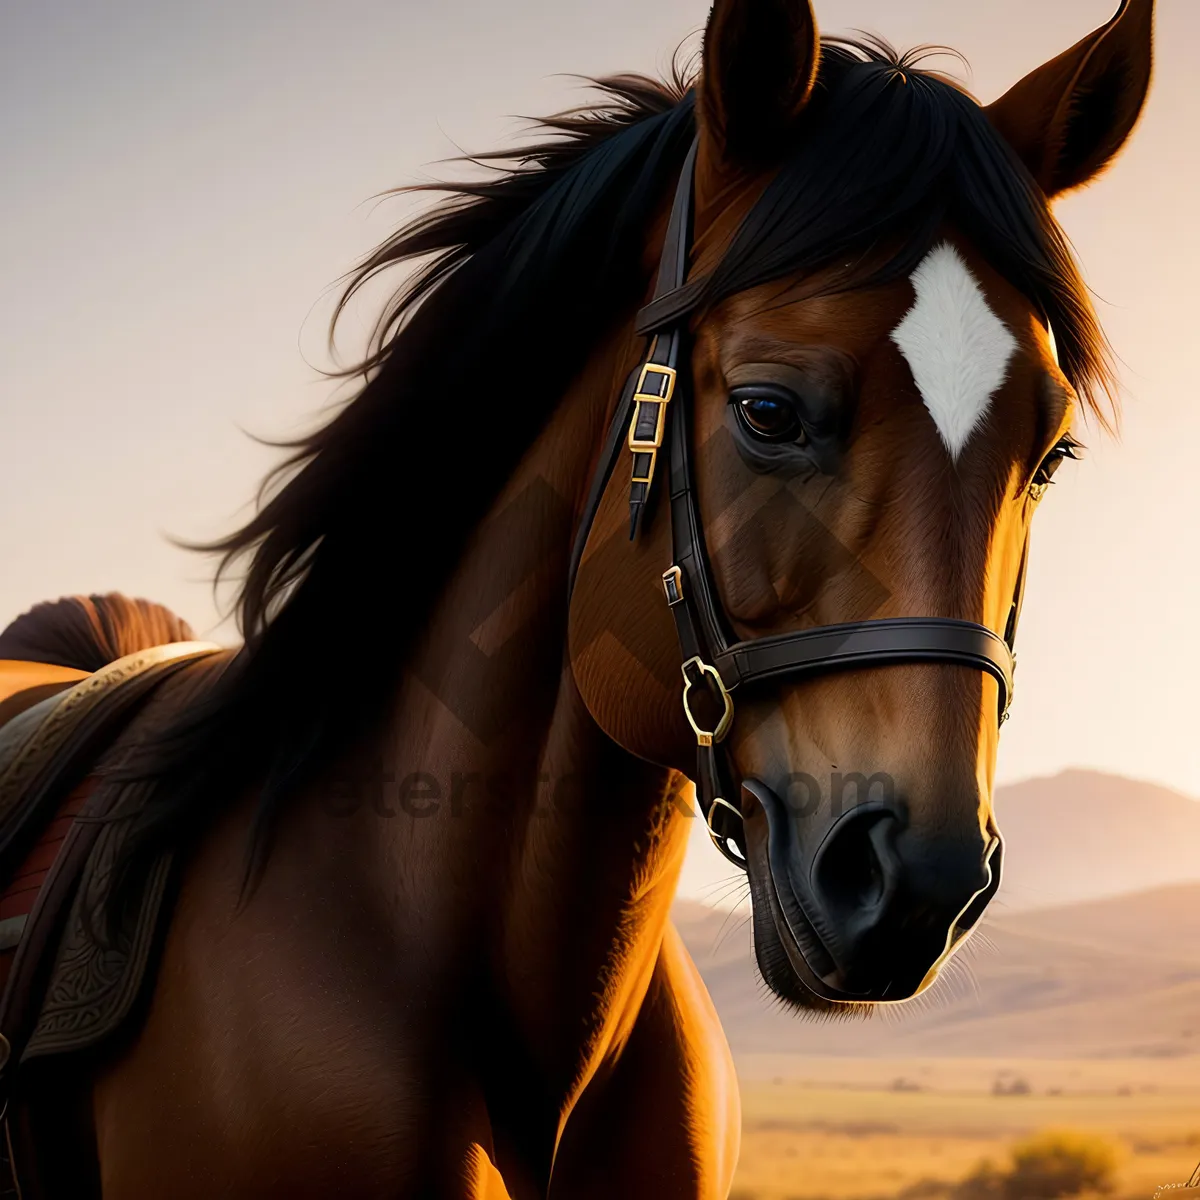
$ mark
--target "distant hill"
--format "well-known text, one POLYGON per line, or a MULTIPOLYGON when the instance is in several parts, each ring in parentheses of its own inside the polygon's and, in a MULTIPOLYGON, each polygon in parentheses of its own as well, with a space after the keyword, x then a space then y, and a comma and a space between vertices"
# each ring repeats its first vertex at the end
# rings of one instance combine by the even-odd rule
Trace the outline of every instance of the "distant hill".
POLYGON ((1019 913, 996 912, 992 923, 1010 934, 1042 938, 1115 952, 1130 953, 1174 959, 1200 957, 1200 884, 1181 884, 1074 905, 1019 913))
POLYGON ((1165 787, 1090 771, 1075 770, 998 789, 995 804, 999 824, 1006 841, 1004 885, 995 907, 1007 911, 1062 905, 1174 883, 1200 882, 1200 802, 1165 787))
POLYGON ((1200 1053, 1200 883, 1051 909, 992 916, 927 997, 910 1005, 893 1008, 866 1022, 812 1022, 786 1011, 766 993, 752 960, 749 927, 744 918, 683 901, 676 907, 676 922, 712 993, 735 1054, 806 1054, 902 1057, 1175 1057, 1200 1053))

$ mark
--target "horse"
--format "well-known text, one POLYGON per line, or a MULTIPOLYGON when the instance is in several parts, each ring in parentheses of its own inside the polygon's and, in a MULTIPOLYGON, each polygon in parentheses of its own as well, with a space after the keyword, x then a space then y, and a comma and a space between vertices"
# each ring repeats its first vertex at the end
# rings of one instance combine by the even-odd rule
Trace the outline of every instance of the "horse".
MULTIPOLYGON (((749 878, 756 963, 769 990, 801 1017, 854 1020, 924 993, 971 933, 999 884, 1003 845, 990 802, 1033 518, 1061 466, 1080 455, 1076 422, 1115 419, 1113 358, 1051 202, 1101 175, 1133 134, 1151 82, 1154 0, 1124 0, 1114 18, 984 107, 951 77, 877 39, 822 38, 809 0, 715 0, 696 69, 678 66, 666 82, 627 74, 599 81, 596 101, 547 120, 529 145, 477 159, 482 169, 376 249, 350 279, 343 304, 390 267, 412 267, 379 321, 354 397, 291 453, 244 527, 213 548, 241 577, 241 649, 184 654, 102 756, 89 802, 122 834, 104 894, 88 901, 98 937, 137 909, 149 879, 171 879, 139 1002, 113 1034, 87 1053, 22 1061, 8 1096, 15 1163, 28 1195, 247 1200, 270 1197, 705 1200, 731 1192, 741 1121, 734 1063, 710 998, 669 917, 694 819, 749 878)), ((53 605, 33 615, 32 648, 0 655, 34 661, 62 618, 53 605)), ((91 645, 58 669, 90 672, 112 656, 91 645)))

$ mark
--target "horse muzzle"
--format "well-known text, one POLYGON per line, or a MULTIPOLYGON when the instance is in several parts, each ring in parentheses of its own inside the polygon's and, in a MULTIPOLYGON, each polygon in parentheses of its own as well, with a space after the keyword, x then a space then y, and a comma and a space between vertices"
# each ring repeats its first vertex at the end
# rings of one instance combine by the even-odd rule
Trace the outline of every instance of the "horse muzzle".
MULTIPOLYGON (((815 840, 815 848, 805 847, 785 802, 761 780, 744 780, 742 806, 752 825, 765 824, 765 835, 752 839, 761 843, 748 853, 756 900, 768 904, 773 927, 789 964, 805 990, 832 1004, 896 1003, 913 998, 931 985, 942 968, 976 924, 1000 885, 1003 844, 997 833, 956 838, 923 832, 908 819, 903 803, 862 803, 838 817, 815 840), (752 820, 753 808, 759 809, 766 822, 752 820)), ((779 966, 759 955, 760 967, 774 989, 786 996, 789 989, 776 986, 779 966)))

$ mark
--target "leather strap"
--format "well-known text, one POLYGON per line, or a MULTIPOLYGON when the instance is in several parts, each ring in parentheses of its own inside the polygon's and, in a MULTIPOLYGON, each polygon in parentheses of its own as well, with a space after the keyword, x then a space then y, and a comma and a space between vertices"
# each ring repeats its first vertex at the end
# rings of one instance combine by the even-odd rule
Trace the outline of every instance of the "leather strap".
MULTIPOLYGON (((677 325, 655 335, 635 385, 634 410, 629 436, 629 447, 633 457, 630 493, 630 539, 635 537, 650 497, 670 414, 682 405, 672 403, 677 390, 684 329, 677 325)), ((656 298, 680 289, 686 277, 691 240, 694 178, 699 141, 694 141, 685 159, 669 219, 655 293, 656 298)))
POLYGON ((942 662, 972 667, 992 676, 1000 687, 1000 714, 1007 712, 1013 688, 1013 654, 1001 637, 980 625, 947 619, 903 618, 870 621, 818 628, 745 642, 716 655, 715 663, 729 689, 786 676, 795 677, 848 669, 909 663, 942 662))
MULTIPOLYGON (((660 366, 670 371, 672 380, 677 376, 680 345, 680 338, 676 335, 664 340, 654 339, 643 363, 628 376, 606 435, 601 455, 594 474, 573 549, 568 578, 568 597, 573 594, 581 562, 596 514, 623 447, 636 440, 637 433, 650 434, 657 426, 657 401, 668 407, 675 388, 665 398, 660 378, 658 391, 638 396, 639 390, 650 382, 644 379, 647 366, 660 366)), ((686 180, 686 187, 679 188, 672 206, 656 283, 655 295, 678 288, 686 274, 691 232, 692 184, 698 143, 694 143, 686 157, 681 178, 686 180)), ((635 536, 641 515, 649 499, 656 463, 651 463, 648 451, 641 458, 635 453, 631 486, 631 538, 635 536), (639 471, 646 482, 638 479, 639 471)))
POLYGON ((640 373, 639 368, 630 374, 623 389, 621 398, 609 426, 600 458, 594 473, 584 510, 583 518, 576 535, 568 574, 568 598, 573 595, 582 559, 599 506, 622 451, 625 447, 632 414, 634 389, 640 373))
POLYGON ((1015 651, 1015 643, 1025 596, 1031 547, 1031 540, 1027 538, 1023 547, 1014 597, 1006 627, 1004 640, 1011 651, 1015 651))

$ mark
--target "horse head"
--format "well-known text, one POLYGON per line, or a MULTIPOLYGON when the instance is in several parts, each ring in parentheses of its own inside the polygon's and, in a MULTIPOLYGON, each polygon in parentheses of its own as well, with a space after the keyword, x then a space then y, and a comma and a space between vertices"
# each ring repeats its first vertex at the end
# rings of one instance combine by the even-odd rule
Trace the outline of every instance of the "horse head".
MULTIPOLYGON (((1141 111, 1150 79, 1152 0, 1126 0, 1114 19, 984 108, 954 82, 876 44, 820 39, 810 3, 793 0, 717 0, 706 31, 695 126, 685 287, 659 289, 645 325, 665 338, 672 304, 685 342, 666 408, 683 406, 694 512, 715 623, 728 625, 730 644, 775 644, 804 630, 876 631, 908 618, 970 628, 1012 645, 1026 570, 1031 523, 1056 471, 1080 449, 1071 431, 1083 408, 1104 420, 1100 397, 1111 384, 1106 344, 1050 202, 1101 173, 1128 139, 1141 111)), ((708 722, 695 718, 703 698, 679 705, 680 637, 663 597, 662 571, 679 553, 681 467, 663 451, 630 540, 614 540, 630 509, 630 469, 618 463, 600 495, 572 604, 572 626, 615 630, 609 652, 575 656, 574 674, 593 717, 627 751, 696 778, 696 732, 721 745, 715 832, 745 860, 752 891, 757 962, 772 990, 796 1006, 835 1009, 905 1000, 923 991, 975 926, 1000 883, 1002 844, 991 801, 998 742, 1008 700, 1005 670, 914 652, 823 659, 827 669, 733 684, 725 667, 687 680, 689 692, 720 689, 708 722), (604 571, 587 570, 602 539, 604 571)), ((682 226, 663 215, 646 257, 655 264, 682 226)))

